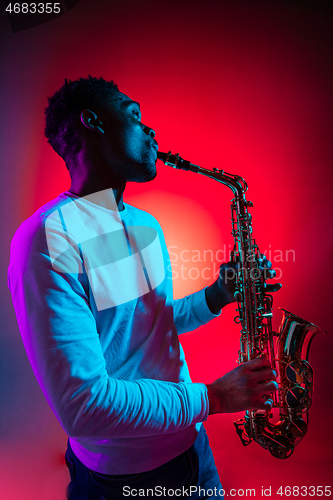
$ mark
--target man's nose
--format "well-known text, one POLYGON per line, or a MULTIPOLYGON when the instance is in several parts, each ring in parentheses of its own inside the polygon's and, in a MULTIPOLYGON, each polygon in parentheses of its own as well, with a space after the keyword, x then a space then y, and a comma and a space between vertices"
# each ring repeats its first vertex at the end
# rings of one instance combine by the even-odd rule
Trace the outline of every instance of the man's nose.
POLYGON ((152 138, 155 138, 156 133, 155 132, 153 129, 146 126, 143 126, 143 130, 146 134, 152 138))

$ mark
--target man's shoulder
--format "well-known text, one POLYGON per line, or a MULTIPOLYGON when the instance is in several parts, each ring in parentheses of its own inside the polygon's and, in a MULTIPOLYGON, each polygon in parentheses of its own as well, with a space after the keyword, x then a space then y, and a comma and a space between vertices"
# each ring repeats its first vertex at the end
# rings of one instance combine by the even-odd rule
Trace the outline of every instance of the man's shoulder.
POLYGON ((49 201, 38 209, 29 217, 22 222, 14 234, 12 241, 12 245, 27 245, 37 239, 45 239, 45 229, 46 221, 52 219, 52 215, 71 200, 62 193, 54 199, 49 201))
POLYGON ((146 224, 144 223, 151 224, 154 226, 158 226, 158 228, 161 228, 159 221, 150 213, 127 203, 124 203, 124 204, 126 208, 130 213, 134 219, 136 219, 144 225, 146 224))

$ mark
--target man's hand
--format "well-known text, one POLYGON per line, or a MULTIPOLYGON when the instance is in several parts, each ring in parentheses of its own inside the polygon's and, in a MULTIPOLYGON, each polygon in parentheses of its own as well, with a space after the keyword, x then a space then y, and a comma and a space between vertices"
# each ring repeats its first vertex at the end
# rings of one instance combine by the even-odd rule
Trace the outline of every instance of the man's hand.
POLYGON ((217 281, 218 291, 221 297, 225 298, 225 303, 228 304, 236 301, 234 296, 235 292, 235 284, 237 272, 239 271, 241 266, 240 262, 235 263, 230 261, 229 263, 225 263, 220 266, 219 276, 217 281))
POLYGON ((209 403, 209 414, 220 413, 230 413, 248 410, 271 410, 273 403, 268 394, 277 391, 276 373, 271 367, 270 363, 266 358, 262 357, 244 363, 238 366, 211 384, 207 384, 209 403))
MULTIPOLYGON (((272 267, 272 262, 268 261, 265 255, 261 254, 259 261, 259 269, 263 276, 265 280, 274 278, 276 276, 276 272, 272 267)), ((272 284, 267 284, 265 281, 265 290, 268 294, 269 293, 275 292, 281 289, 282 285, 282 284, 278 283, 272 284)))
MULTIPOLYGON (((208 306, 213 313, 216 314, 226 305, 236 301, 235 295, 235 287, 236 273, 240 270, 241 264, 240 262, 229 262, 221 265, 218 279, 211 286, 206 289, 206 299, 208 306)), ((267 260, 265 255, 261 254, 259 261, 259 270, 264 279, 265 280, 275 278, 276 273, 272 266, 271 262, 267 260)), ((279 290, 283 286, 279 283, 269 285, 265 283, 265 290, 268 294, 279 290)))

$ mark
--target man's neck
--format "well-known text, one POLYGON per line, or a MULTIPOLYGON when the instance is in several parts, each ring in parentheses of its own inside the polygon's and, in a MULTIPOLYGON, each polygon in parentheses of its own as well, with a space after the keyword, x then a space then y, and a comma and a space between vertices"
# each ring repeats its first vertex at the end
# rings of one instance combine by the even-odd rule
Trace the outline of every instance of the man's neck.
POLYGON ((69 192, 70 192, 80 197, 89 197, 89 201, 98 205, 102 207, 107 208, 114 211, 121 211, 124 209, 123 200, 123 193, 126 185, 125 181, 123 186, 113 187, 105 187, 105 185, 97 183, 92 184, 92 183, 83 185, 72 180, 72 183, 69 192))
POLYGON ((124 209, 123 202, 123 195, 126 185, 126 181, 118 176, 113 174, 112 169, 105 165, 103 161, 91 155, 88 149, 82 149, 75 159, 66 161, 66 165, 71 174, 71 186, 69 191, 81 197, 89 196, 89 199, 98 205, 115 210, 121 211, 124 209))

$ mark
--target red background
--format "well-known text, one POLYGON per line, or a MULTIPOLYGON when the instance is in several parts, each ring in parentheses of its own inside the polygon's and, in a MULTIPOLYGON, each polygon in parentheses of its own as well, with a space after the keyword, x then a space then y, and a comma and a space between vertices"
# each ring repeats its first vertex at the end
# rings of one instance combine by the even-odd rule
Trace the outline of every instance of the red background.
MULTIPOLYGON (((43 134, 43 113, 47 97, 63 84, 64 78, 74 79, 89 74, 115 80, 123 92, 141 103, 143 122, 156 130, 161 152, 171 150, 205 168, 217 167, 243 176, 249 184, 248 198, 255 204, 252 210, 254 233, 261 250, 266 252, 281 275, 282 289, 275 297, 274 321, 276 329, 280 320, 279 305, 319 325, 330 333, 315 338, 310 351, 310 359, 315 371, 315 392, 307 436, 287 461, 276 460, 256 444, 243 448, 234 430, 233 422, 240 414, 211 415, 205 425, 208 432, 223 486, 226 490, 256 488, 256 496, 261 497, 261 487, 272 488, 272 498, 282 498, 275 493, 279 487, 331 485, 332 445, 330 422, 332 407, 331 377, 333 333, 331 312, 332 254, 333 233, 331 199, 332 167, 332 15, 320 2, 282 1, 269 2, 213 1, 98 1, 80 0, 77 6, 60 18, 32 29, 13 34, 5 14, 1 14, 2 37, 1 126, 2 253, 1 282, 2 311, 0 403, 0 487, 1 497, 7 500, 24 499, 62 500, 68 479, 63 459, 66 437, 44 399, 25 355, 5 281, 9 255, 9 241, 19 224, 41 205, 69 187, 69 177, 62 161, 47 144, 43 134)), ((214 266, 207 251, 211 250, 218 260, 218 251, 232 244, 229 205, 232 193, 226 188, 195 174, 172 170, 159 162, 157 179, 147 185, 128 184, 124 200, 154 214, 164 228, 167 243, 178 256, 173 268, 178 274, 183 263, 183 278, 175 278, 175 298, 198 290, 211 282, 213 274, 202 269, 214 266), (193 249, 203 262, 185 261, 194 257, 193 249)), ((194 381, 209 382, 234 367, 239 343, 238 327, 233 323, 234 307, 229 305, 218 319, 181 339, 194 381)))

